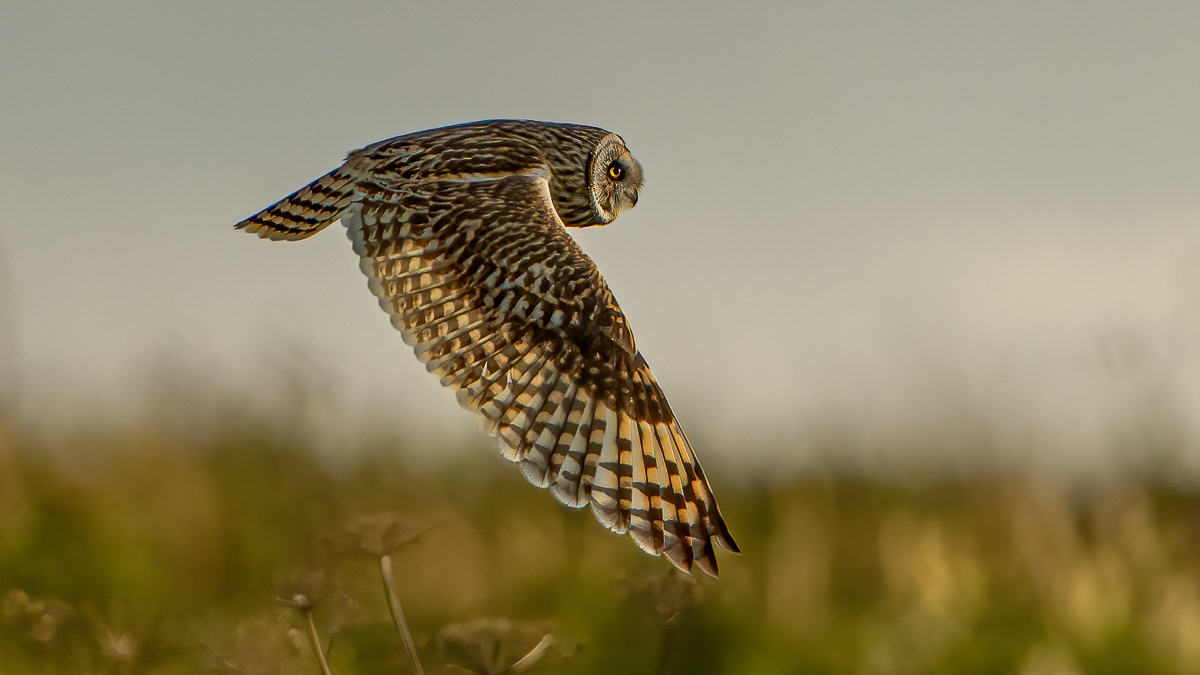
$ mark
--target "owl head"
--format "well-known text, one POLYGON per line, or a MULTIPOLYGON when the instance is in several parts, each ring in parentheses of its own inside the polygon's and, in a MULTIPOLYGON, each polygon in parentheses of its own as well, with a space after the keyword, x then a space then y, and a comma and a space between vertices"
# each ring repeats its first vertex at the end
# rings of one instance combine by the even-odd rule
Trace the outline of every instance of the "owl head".
POLYGON ((589 159, 587 188, 596 222, 588 224, 604 224, 613 221, 623 210, 637 205, 639 191, 643 184, 643 174, 639 163, 634 159, 621 138, 614 134, 607 134, 596 146, 589 159))
POLYGON ((616 218, 622 211, 635 205, 643 182, 643 171, 618 135, 596 127, 557 123, 529 123, 538 125, 540 151, 551 172, 550 189, 555 208, 562 222, 569 227, 588 227, 607 224, 616 218))

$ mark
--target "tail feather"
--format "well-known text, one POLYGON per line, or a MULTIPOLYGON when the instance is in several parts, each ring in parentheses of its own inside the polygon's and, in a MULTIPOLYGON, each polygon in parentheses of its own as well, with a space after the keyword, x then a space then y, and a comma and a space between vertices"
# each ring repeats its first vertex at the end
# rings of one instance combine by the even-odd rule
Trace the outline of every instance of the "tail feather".
POLYGON ((243 229, 264 239, 277 240, 299 240, 311 236, 341 217, 354 199, 356 190, 356 177, 346 166, 325 175, 280 201, 235 225, 235 229, 243 229))

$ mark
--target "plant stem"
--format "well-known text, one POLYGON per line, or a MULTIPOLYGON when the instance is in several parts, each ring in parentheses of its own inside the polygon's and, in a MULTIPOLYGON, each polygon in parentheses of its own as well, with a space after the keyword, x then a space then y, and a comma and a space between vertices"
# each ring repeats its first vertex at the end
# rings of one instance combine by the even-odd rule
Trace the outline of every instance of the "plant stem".
POLYGON ((310 608, 302 610, 308 625, 309 634, 309 638, 318 659, 323 675, 332 675, 331 671, 321 646, 311 609, 310 608))
POLYGON ((417 675, 423 675, 423 670, 418 659, 413 641, 402 611, 395 589, 395 582, 392 569, 390 554, 381 555, 380 564, 385 594, 395 625, 400 633, 411 662, 413 671, 417 675))

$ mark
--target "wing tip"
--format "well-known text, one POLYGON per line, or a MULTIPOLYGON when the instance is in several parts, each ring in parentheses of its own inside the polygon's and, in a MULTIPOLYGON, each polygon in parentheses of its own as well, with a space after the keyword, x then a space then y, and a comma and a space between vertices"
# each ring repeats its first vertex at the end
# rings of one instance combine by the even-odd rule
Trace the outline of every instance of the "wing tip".
POLYGON ((301 231, 290 228, 284 228, 259 220, 259 214, 236 223, 232 229, 246 232, 255 235, 261 239, 276 241, 295 241, 307 238, 322 228, 305 231, 301 231))
POLYGON ((740 555, 742 551, 732 536, 726 523, 723 517, 718 510, 713 516, 713 528, 709 535, 725 550, 731 553, 740 555))

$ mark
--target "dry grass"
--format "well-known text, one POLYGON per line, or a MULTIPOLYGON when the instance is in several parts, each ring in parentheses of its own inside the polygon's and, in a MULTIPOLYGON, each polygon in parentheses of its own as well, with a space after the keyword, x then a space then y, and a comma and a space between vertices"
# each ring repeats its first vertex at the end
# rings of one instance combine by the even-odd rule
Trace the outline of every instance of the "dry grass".
POLYGON ((100 431, 50 446, 0 422, 0 650, 3 673, 320 673, 309 638, 309 616, 335 675, 410 671, 380 583, 380 557, 390 555, 398 594, 426 671, 502 672, 536 648, 541 656, 526 672, 955 674, 1200 673, 1200 494, 1145 477, 1073 489, 1002 477, 927 481, 915 487, 846 476, 805 476, 767 488, 722 489, 723 504, 746 555, 724 558, 720 581, 692 580, 598 527, 586 513, 564 509, 511 473, 448 466, 434 474, 412 475, 397 459, 403 447, 362 451, 354 465, 328 469, 296 435, 243 420, 208 425, 201 440, 173 426, 100 431), (276 599, 311 600, 311 613, 276 599))

